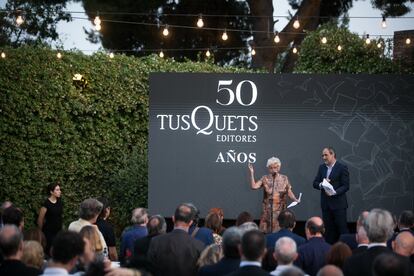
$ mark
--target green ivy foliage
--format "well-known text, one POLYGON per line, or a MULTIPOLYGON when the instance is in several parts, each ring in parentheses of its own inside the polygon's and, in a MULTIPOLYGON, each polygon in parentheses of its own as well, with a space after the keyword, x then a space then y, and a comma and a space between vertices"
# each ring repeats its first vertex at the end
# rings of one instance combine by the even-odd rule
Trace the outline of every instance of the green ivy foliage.
POLYGON ((371 44, 366 44, 364 39, 356 34, 352 33, 344 27, 339 27, 331 22, 320 27, 315 31, 308 34, 302 43, 299 50, 299 58, 295 68, 295 73, 374 73, 378 74, 383 73, 414 73, 413 69, 405 67, 398 63, 393 61, 384 54, 384 47, 387 47, 387 42, 381 39, 382 47, 377 47, 379 40, 371 40, 371 44), (327 44, 320 43, 323 37, 327 38, 327 44), (342 47, 341 51, 338 50, 338 44, 342 47))
POLYGON ((149 73, 154 72, 244 72, 248 70, 230 67, 226 68, 216 66, 211 62, 187 62, 179 63, 169 59, 162 59, 155 55, 139 58, 117 55, 112 60, 104 53, 98 53, 90 56, 75 52, 64 52, 61 60, 56 57, 57 52, 47 48, 22 47, 15 49, 3 49, 8 55, 0 61, 0 201, 10 200, 24 209, 27 227, 32 227, 35 223, 40 206, 46 197, 45 188, 48 183, 59 181, 63 191, 65 224, 77 218, 78 205, 84 199, 90 197, 107 196, 112 202, 113 218, 118 231, 128 224, 131 211, 134 207, 147 206, 147 181, 148 109, 149 73), (85 80, 82 84, 73 81, 74 74, 81 74, 85 80))

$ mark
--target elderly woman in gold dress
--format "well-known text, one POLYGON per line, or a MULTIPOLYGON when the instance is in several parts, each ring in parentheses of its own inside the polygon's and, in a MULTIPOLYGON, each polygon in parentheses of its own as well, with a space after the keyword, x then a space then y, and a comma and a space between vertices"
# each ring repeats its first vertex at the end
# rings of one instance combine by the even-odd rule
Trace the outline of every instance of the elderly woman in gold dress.
POLYGON ((251 189, 258 189, 263 187, 263 191, 262 212, 259 226, 260 230, 266 233, 276 232, 280 229, 277 218, 281 211, 287 208, 287 196, 293 201, 299 202, 292 191, 292 188, 287 176, 280 174, 281 162, 277 157, 273 157, 267 160, 267 166, 269 173, 256 182, 254 176, 254 169, 252 164, 247 165, 250 171, 251 189))

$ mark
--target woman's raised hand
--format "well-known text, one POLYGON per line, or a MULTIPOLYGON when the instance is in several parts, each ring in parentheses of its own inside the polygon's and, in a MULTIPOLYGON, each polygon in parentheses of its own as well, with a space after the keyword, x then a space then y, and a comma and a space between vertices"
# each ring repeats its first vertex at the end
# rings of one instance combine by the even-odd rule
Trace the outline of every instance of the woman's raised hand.
POLYGON ((248 167, 249 169, 251 174, 253 175, 254 173, 254 169, 252 164, 250 163, 249 162, 248 167))

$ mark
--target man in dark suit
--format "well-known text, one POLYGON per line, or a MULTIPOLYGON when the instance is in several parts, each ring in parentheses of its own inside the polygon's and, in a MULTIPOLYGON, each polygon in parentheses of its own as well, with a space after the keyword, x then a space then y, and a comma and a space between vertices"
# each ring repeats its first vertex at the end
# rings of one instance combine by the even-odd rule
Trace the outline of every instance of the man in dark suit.
POLYGON ((343 271, 346 276, 360 275, 369 276, 373 275, 373 265, 375 258, 381 254, 386 253, 393 254, 391 250, 386 247, 386 241, 392 236, 394 225, 392 216, 388 211, 380 209, 372 209, 364 222, 364 226, 369 240, 369 245, 367 250, 359 254, 350 256, 345 262, 343 271))
POLYGON ((242 234, 241 230, 237 227, 231 227, 226 229, 223 235, 222 243, 222 247, 224 256, 218 263, 204 266, 199 269, 198 276, 219 276, 228 274, 238 269, 239 268, 240 260, 239 246, 241 242, 241 238, 242 234))
POLYGON ((363 224, 363 220, 368 216, 369 212, 367 211, 363 211, 359 216, 356 222, 356 233, 341 234, 338 240, 346 244, 350 247, 351 250, 354 250, 358 248, 360 243, 357 239, 358 239, 358 232, 360 228, 361 228, 363 224))
POLYGON ((174 223, 174 229, 172 232, 154 237, 151 241, 148 252, 148 259, 157 267, 157 271, 156 275, 179 275, 184 276, 197 275, 197 269, 196 264, 201 252, 204 248, 204 244, 200 241, 195 239, 188 234, 188 229, 192 222, 192 212, 191 207, 186 204, 179 204, 172 219, 174 223))
POLYGON ((269 273, 261 268, 261 262, 264 255, 266 251, 266 243, 264 233, 258 230, 251 230, 243 234, 241 244, 241 251, 242 261, 240 262, 240 266, 237 270, 230 274, 227 275, 232 276, 248 276, 252 275, 263 276, 269 276, 269 273))
POLYGON ((14 225, 7 224, 1 228, 0 233, 0 250, 3 255, 4 259, 3 263, 0 266, 0 275, 4 276, 25 275, 31 276, 32 275, 38 275, 42 272, 34 268, 26 266, 21 260, 23 253, 23 236, 19 229, 14 225))
POLYGON ((326 255, 329 250, 331 246, 325 241, 323 237, 324 229, 324 223, 320 217, 312 217, 306 222, 305 227, 305 232, 308 242, 299 247, 298 252, 298 257, 295 262, 295 265, 303 269, 305 273, 306 273, 312 276, 315 276, 319 270, 321 268, 325 265, 326 261, 326 255))
POLYGON ((346 193, 349 189, 349 172, 347 166, 336 160, 335 150, 331 147, 323 148, 322 156, 324 163, 319 166, 317 174, 313 182, 313 187, 321 191, 321 202, 322 214, 326 229, 326 242, 333 244, 338 240, 340 234, 348 233, 346 215, 348 205, 347 202, 346 193), (325 179, 333 186, 335 193, 331 193, 322 187, 322 181, 325 179))
POLYGON ((297 247, 298 247, 305 243, 306 241, 304 238, 292 232, 296 224, 295 216, 293 212, 294 211, 288 210, 290 209, 286 209, 281 212, 280 213, 277 219, 280 227, 281 229, 275 233, 271 233, 266 235, 266 240, 267 248, 274 248, 276 242, 279 238, 284 237, 289 237, 293 239, 296 243, 297 247))

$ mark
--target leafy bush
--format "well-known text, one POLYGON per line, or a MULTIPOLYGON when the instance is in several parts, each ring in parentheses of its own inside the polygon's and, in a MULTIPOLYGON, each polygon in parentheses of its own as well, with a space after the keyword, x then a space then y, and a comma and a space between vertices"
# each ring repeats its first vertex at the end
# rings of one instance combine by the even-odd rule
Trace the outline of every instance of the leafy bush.
POLYGON ((407 68, 393 61, 388 57, 384 55, 384 48, 388 45, 381 39, 382 45, 381 49, 377 47, 378 40, 371 40, 371 44, 366 44, 365 40, 343 27, 338 27, 333 24, 327 24, 321 26, 315 31, 308 34, 301 45, 299 58, 295 68, 295 72, 300 73, 406 73, 413 72, 412 68, 407 68), (323 37, 327 38, 327 44, 320 43, 323 37), (339 52, 338 47, 339 44, 342 48, 339 52))
POLYGON ((127 223, 131 210, 135 207, 147 205, 148 92, 149 88, 148 77, 151 72, 246 72, 242 69, 218 67, 211 63, 199 62, 189 62, 179 63, 172 60, 159 58, 154 55, 139 59, 122 55, 110 59, 105 53, 99 53, 89 56, 76 52, 64 52, 61 59, 56 58, 56 52, 47 48, 24 47, 16 49, 4 49, 8 57, 0 60, 0 196, 0 200, 10 200, 24 209, 28 227, 33 226, 41 203, 46 197, 45 187, 49 182, 61 181, 65 206, 64 211, 65 224, 77 218, 77 212, 80 201, 88 197, 106 196, 111 200, 114 213, 112 217, 120 230, 127 223), (73 80, 75 74, 81 74, 86 82, 80 82, 73 80))

